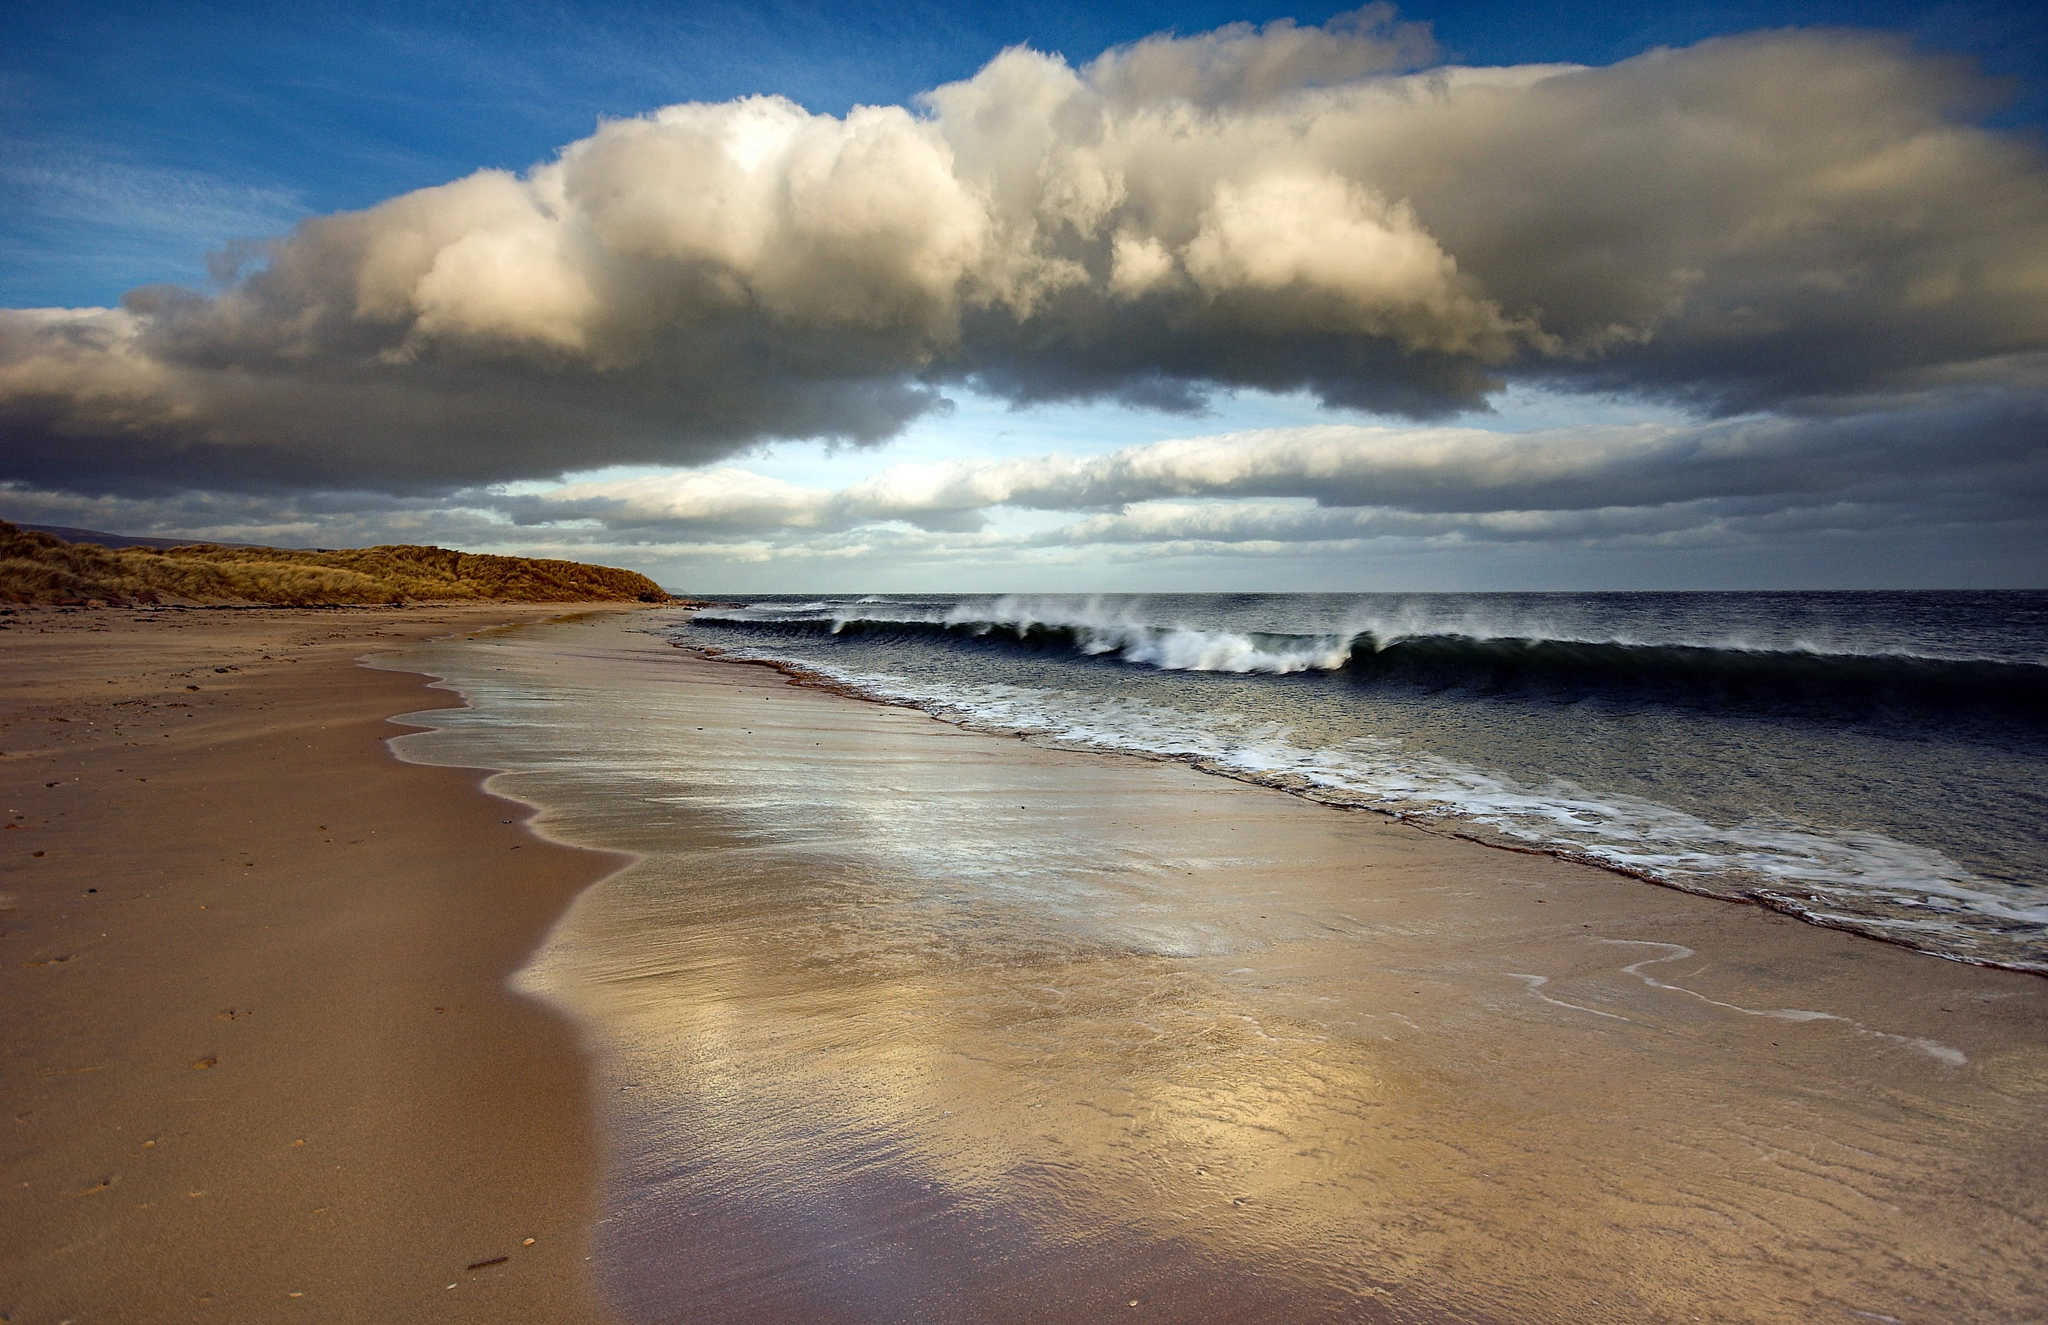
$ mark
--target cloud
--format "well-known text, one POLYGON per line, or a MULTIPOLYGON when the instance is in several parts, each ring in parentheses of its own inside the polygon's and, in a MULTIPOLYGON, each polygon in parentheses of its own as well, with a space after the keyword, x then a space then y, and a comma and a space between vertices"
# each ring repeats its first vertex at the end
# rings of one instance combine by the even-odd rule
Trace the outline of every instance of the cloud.
POLYGON ((1316 508, 1369 511, 1378 528, 1416 533, 1441 516, 1440 527, 1591 529, 1585 513, 1622 510, 1698 512, 1711 503, 1733 503, 1752 513, 1848 502, 1910 505, 1958 496, 1987 516, 2016 504, 2038 510, 2048 495, 2048 395, 1992 393, 1913 410, 1820 419, 1765 417, 1692 424, 1646 423, 1507 433, 1467 427, 1400 428, 1318 425, 1162 441, 1087 457, 1046 456, 892 466, 842 489, 806 488, 732 467, 578 484, 498 503, 524 523, 592 520, 615 530, 838 531, 895 520, 930 530, 978 530, 991 509, 1105 513, 1060 535, 1071 540, 1093 529, 1113 542, 1178 521, 1213 531, 1242 528, 1361 528, 1360 517, 1318 514, 1316 508), (1290 499, 1314 506, 1241 505, 1248 499, 1290 499))
POLYGON ((0 489, 0 503, 16 521, 320 547, 418 541, 635 565, 678 585, 738 587, 728 574, 795 575, 894 576, 910 587, 967 574, 994 588, 1059 567, 1060 582, 1100 584, 1113 566, 1211 565, 1218 576, 1279 577, 1298 588, 1303 569, 1353 584, 1362 567, 1427 564, 1470 583, 1540 583, 1560 574, 1619 585, 1648 564, 1673 585, 1817 582, 1795 568, 1820 557, 1832 582, 2031 583, 2043 571, 2048 519, 2048 393, 1972 392, 1906 410, 1831 418, 1758 417, 1698 423, 1599 424, 1512 434, 1465 427, 1300 426, 1167 440, 1089 456, 1046 455, 888 466, 841 487, 801 485, 731 465, 524 490, 468 489, 439 497, 327 492, 227 493, 189 490, 149 497, 88 497, 18 485, 0 489))
POLYGON ((201 172, 137 165, 78 152, 14 143, 0 160, 0 193, 23 212, 48 222, 72 226, 105 227, 115 223, 124 229, 174 236, 201 244, 217 242, 224 236, 250 236, 275 232, 306 210, 295 192, 285 189, 233 183, 201 172))
MULTIPOLYGON (((1820 417, 2038 381, 2048 356, 2048 173, 2031 145, 1971 125, 1989 94, 1970 69, 1871 34, 1796 30, 1717 40, 1596 68, 1426 69, 1427 35, 1378 6, 1313 29, 1283 23, 1140 41, 1080 67, 1019 47, 918 102, 825 117, 774 97, 673 106, 601 127, 522 176, 490 170, 356 212, 306 219, 215 295, 149 286, 110 310, 0 310, 0 475, 44 488, 101 493, 315 488, 425 494, 619 463, 707 464, 777 438, 886 439, 962 383, 1015 400, 1099 399, 1194 410, 1213 389, 1311 390, 1331 404, 1433 419, 1476 408, 1508 378, 1677 399, 1708 415, 1772 411, 1820 417)), ((1495 459, 1525 489, 1572 488, 1572 454, 1495 459)), ((1688 472, 1723 488, 1733 482, 1703 456, 1688 472)), ((1428 466, 1372 481, 1428 485, 1428 466)), ((1881 430, 1835 435, 1884 448, 1881 430)), ((1586 470, 1636 481, 1621 462, 1586 470)))

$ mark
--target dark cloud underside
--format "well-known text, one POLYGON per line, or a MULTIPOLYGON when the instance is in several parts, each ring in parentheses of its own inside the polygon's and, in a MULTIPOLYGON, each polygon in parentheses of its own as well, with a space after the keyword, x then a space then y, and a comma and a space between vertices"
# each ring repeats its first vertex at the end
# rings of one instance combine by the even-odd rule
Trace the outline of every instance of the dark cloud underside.
MULTIPOLYGON (((1284 24, 1138 42, 1081 68, 1020 48, 921 103, 820 117, 776 98, 687 105, 609 124, 522 177, 493 171, 301 225, 216 296, 145 288, 118 310, 0 311, 0 477, 73 493, 322 489, 422 494, 626 462, 703 465, 770 438, 886 439, 961 382, 1017 400, 1102 399, 1190 410, 1217 388, 1307 389, 1333 404, 1432 420, 1480 407, 1504 380, 1678 399, 1702 412, 1861 419, 1808 432, 1799 452, 1563 478, 1551 501, 1589 505, 1689 500, 1779 484, 1826 489, 1858 470, 1978 474, 1977 453, 2037 438, 2048 334, 2048 173, 2031 145, 1972 126, 1989 92, 1967 68, 1867 33, 1781 31, 1650 53, 1608 68, 1426 69, 1427 36, 1374 9, 1313 29, 1284 24), (1982 437, 1956 430, 1974 409, 2001 420, 1982 437)), ((1397 474, 1373 474, 1343 500, 1428 506, 1397 474)))

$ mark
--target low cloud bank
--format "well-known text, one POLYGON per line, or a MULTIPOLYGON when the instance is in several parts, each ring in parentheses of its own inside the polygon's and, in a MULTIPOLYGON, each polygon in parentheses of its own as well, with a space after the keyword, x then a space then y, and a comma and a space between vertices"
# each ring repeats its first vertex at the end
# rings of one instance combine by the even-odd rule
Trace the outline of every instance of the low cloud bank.
POLYGON ((1315 29, 1284 23, 1146 40, 1079 66, 1019 47, 919 102, 822 117, 776 97, 676 106, 608 124, 522 176, 495 170, 298 226, 212 294, 145 287, 114 310, 0 310, 0 477, 41 492, 169 501, 176 493, 370 492, 391 504, 616 463, 710 464, 772 438, 886 439, 961 383, 1020 402, 1094 398, 1191 411, 1214 389, 1309 390, 1331 404, 1437 420, 1476 408, 1508 378, 1677 400, 1724 423, 1502 440, 1458 429, 1203 440, 1109 458, 891 473, 825 498, 716 472, 674 480, 664 494, 562 493, 614 517, 712 527, 844 529, 874 518, 967 529, 995 503, 1128 519, 1123 504, 1189 496, 1284 497, 1442 518, 1836 493, 1864 484, 1997 484, 1984 503, 2038 492, 2039 387, 2048 375, 2048 170, 2027 142, 1973 126, 1990 93, 1971 69, 1883 36, 1834 31, 1764 33, 1651 52, 1610 67, 1432 68, 1427 34, 1376 6, 1315 29))
POLYGON ((1489 527, 1536 537, 1543 528, 1585 532, 1587 512, 1656 511, 1655 524, 1698 518, 1710 503, 1757 513, 1830 503, 1912 508, 1957 499, 1983 519, 2048 508, 2048 396, 1993 393, 1960 403, 1845 418, 1803 419, 1772 416, 1687 425, 1650 423, 1507 433, 1464 427, 1402 428, 1322 425, 1170 440, 1077 459, 1060 456, 898 465, 842 489, 805 488, 732 467, 573 485, 523 498, 492 498, 492 505, 523 524, 592 521, 619 535, 830 533, 893 520, 936 531, 980 529, 992 508, 1098 513, 1056 537, 1105 541, 1176 537, 1175 520, 1216 539, 1277 537, 1273 529, 1379 529, 1386 532, 1489 527), (1244 505, 1245 498, 1311 501, 1316 509, 1244 505))
POLYGON ((1510 434, 1467 427, 1312 425, 1160 441, 1091 456, 1048 455, 890 466, 841 488, 804 486, 731 466, 586 482, 526 493, 479 487, 443 497, 325 494, 180 493, 159 498, 85 497, 15 486, 5 496, 23 518, 59 525, 196 532, 224 540, 327 546, 437 540, 475 547, 540 548, 657 564, 681 559, 948 566, 961 556, 1023 563, 1033 558, 1151 556, 1301 557, 1461 546, 1583 548, 1621 557, 1638 547, 1759 548, 1784 539, 1931 540, 1970 575, 2004 583, 2048 569, 2048 392, 1977 392, 1897 411, 1827 418, 1749 417, 1711 422, 1598 425, 1510 434))

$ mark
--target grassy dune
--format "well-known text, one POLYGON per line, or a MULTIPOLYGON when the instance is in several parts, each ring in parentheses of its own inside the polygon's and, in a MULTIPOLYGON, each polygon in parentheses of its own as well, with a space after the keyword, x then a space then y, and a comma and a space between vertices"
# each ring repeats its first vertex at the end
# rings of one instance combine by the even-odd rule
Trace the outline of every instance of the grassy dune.
POLYGON ((21 603, 255 603, 299 606, 384 604, 420 600, 587 601, 668 601, 669 596, 653 581, 634 572, 567 561, 468 554, 430 546, 396 545, 322 552, 267 548, 229 548, 200 544, 163 550, 137 547, 112 550, 90 543, 74 544, 0 520, 0 600, 21 603))

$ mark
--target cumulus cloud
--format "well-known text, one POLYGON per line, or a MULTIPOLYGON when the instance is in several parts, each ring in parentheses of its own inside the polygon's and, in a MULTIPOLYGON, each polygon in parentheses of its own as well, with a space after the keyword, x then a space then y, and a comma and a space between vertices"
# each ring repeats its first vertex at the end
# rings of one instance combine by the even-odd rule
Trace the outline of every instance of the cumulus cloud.
MULTIPOLYGON (((2048 173, 2033 146, 1972 125, 1988 93, 1971 70, 1868 33, 1778 31, 1652 52, 1610 67, 1430 68, 1427 35, 1378 5, 1313 29, 1282 23, 1144 40, 1081 66, 1019 47, 916 104, 818 116, 776 97, 677 106, 610 123, 521 176, 495 170, 298 226, 212 295, 159 287, 134 291, 119 309, 0 311, 0 433, 5 477, 53 489, 114 492, 313 487, 426 493, 623 462, 705 464, 778 437, 883 440, 963 383, 1021 402, 1099 398, 1192 410, 1215 388, 1307 389, 1332 404, 1429 419, 1475 408, 1510 377, 1677 398, 1710 415, 1774 410, 1818 416, 2038 378, 2048 357, 2048 173)), ((1524 487, 1571 485, 1571 457, 1503 463, 1524 487)), ((1426 467, 1374 483, 1429 483, 1426 467)))

